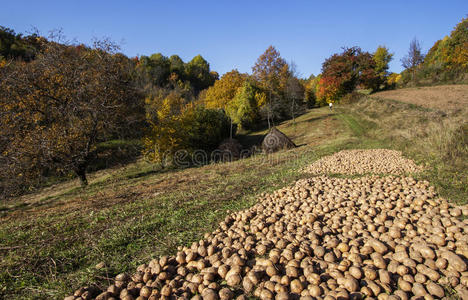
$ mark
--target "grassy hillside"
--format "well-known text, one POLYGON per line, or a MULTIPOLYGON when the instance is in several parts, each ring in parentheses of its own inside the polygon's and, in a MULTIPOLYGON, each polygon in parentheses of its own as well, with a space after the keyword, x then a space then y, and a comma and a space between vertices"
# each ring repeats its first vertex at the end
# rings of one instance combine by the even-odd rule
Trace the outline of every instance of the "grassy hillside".
POLYGON ((384 147, 401 150, 408 156, 426 166, 426 170, 420 177, 428 180, 438 187, 440 193, 451 200, 460 203, 466 203, 468 190, 468 85, 460 85, 456 86, 443 86, 400 90, 378 93, 365 97, 358 102, 341 109, 340 117, 359 124, 364 138, 368 140, 378 141, 384 147))
POLYGON ((394 100, 417 105, 436 110, 440 110, 446 112, 452 112, 455 110, 465 109, 468 105, 468 85, 438 85, 440 86, 420 87, 392 90, 379 92, 372 95, 372 98, 394 100))
MULTIPOLYGON (((279 188, 307 175, 301 174, 300 169, 321 157, 343 149, 388 147, 403 150, 406 155, 427 166, 426 171, 419 177, 431 180, 442 194, 456 201, 466 201, 468 183, 467 178, 466 110, 462 107, 459 111, 445 112, 410 104, 368 96, 355 103, 338 107, 332 112, 325 108, 311 110, 293 121, 283 122, 278 127, 293 139, 300 147, 268 156, 259 155, 240 161, 179 170, 161 170, 143 161, 119 168, 97 172, 91 176, 89 188, 81 189, 78 182, 72 181, 51 187, 39 193, 12 200, 0 207, 0 298, 58 298, 83 285, 95 283, 104 286, 109 285, 109 279, 119 272, 135 270, 136 266, 162 254, 173 253, 178 246, 188 244, 200 238, 214 227, 229 211, 243 209, 253 204, 257 194, 279 188), (104 269, 94 267, 101 262, 105 263, 104 269)), ((259 142, 265 131, 239 137, 244 143, 251 144, 259 142)))

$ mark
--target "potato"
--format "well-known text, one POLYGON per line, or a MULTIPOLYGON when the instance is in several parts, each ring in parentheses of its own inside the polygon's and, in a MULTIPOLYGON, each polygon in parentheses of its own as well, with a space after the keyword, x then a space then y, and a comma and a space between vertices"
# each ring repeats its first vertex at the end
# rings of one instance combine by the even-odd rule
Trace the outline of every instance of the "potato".
POLYGON ((369 242, 369 244, 376 252, 380 254, 384 254, 388 251, 388 247, 383 243, 382 242, 375 239, 371 239, 369 242))
POLYGON ((251 293, 253 290, 255 285, 254 284, 248 277, 244 277, 244 278, 242 282, 242 286, 244 290, 248 293, 251 293))
POLYGON ((171 295, 172 289, 170 286, 166 285, 164 285, 161 290, 161 295, 168 297, 171 295))
POLYGON ((234 298, 234 294, 230 289, 226 288, 222 288, 219 292, 219 299, 222 300, 230 300, 234 298))
POLYGON ((291 281, 290 286, 291 292, 296 294, 300 294, 304 288, 300 280, 296 279, 295 279, 291 281))
POLYGON ((262 289, 260 293, 259 298, 262 300, 270 300, 274 299, 274 296, 272 292, 266 289, 262 289))
POLYGON ((467 266, 465 262, 456 254, 450 251, 444 251, 441 253, 441 257, 447 260, 449 264, 449 266, 451 266, 456 270, 459 272, 463 272, 467 270, 467 266))
POLYGON ((228 285, 232 287, 236 286, 240 284, 242 280, 241 276, 237 273, 233 273, 226 276, 226 281, 228 285))
POLYGON ((290 299, 289 297, 289 293, 285 291, 277 293, 276 297, 274 298, 277 300, 286 300, 290 299))
POLYGON ((421 283, 414 283, 412 289, 413 294, 416 296, 422 296, 424 297, 427 293, 424 287, 421 283))
POLYGON ((355 266, 351 266, 349 269, 349 271, 350 275, 354 277, 354 278, 358 280, 362 278, 363 277, 363 273, 362 273, 361 269, 355 266))
POLYGON ((206 290, 205 288, 201 294, 203 298, 203 300, 218 300, 219 298, 217 293, 212 289, 207 288, 206 290))
POLYGON ((343 286, 350 292, 354 292, 358 290, 359 288, 359 284, 357 280, 353 277, 348 277, 344 279, 343 286))
POLYGON ((436 297, 440 298, 444 297, 445 293, 444 289, 439 285, 431 281, 426 284, 427 291, 432 295, 436 297))
POLYGON ((409 282, 400 277, 398 280, 398 285, 400 289, 406 292, 410 292, 412 289, 412 284, 409 282))

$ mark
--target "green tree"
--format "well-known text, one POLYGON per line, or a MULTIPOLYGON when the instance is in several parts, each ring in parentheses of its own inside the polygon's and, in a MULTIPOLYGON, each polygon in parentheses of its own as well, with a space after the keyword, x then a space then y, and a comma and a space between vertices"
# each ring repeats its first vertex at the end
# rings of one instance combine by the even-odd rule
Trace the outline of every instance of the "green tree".
POLYGON ((182 59, 177 55, 173 55, 169 57, 170 69, 171 74, 175 74, 179 77, 177 78, 184 80, 185 69, 185 65, 182 59))
POLYGON ((382 83, 386 82, 387 79, 389 75, 388 68, 389 70, 389 64, 392 59, 394 54, 389 52, 388 48, 384 46, 379 46, 376 50, 373 55, 373 59, 375 63, 375 71, 379 77, 381 82, 382 83))
POLYGON ((165 87, 168 83, 170 72, 170 62, 168 58, 164 56, 160 53, 156 53, 148 57, 146 56, 141 56, 139 59, 139 63, 137 67, 141 73, 142 71, 152 85, 159 87, 165 87))
POLYGON ((147 98, 147 116, 150 127, 143 141, 145 148, 144 156, 153 161, 158 161, 163 167, 169 162, 179 153, 185 154, 185 159, 196 150, 203 150, 207 154, 218 147, 220 142, 229 135, 229 126, 230 122, 223 110, 215 109, 207 109, 202 106, 196 106, 191 103, 186 104, 182 96, 173 90, 167 96, 163 96, 152 98, 147 98))
POLYGON ((230 116, 234 123, 238 124, 245 129, 249 129, 253 127, 259 119, 259 106, 257 100, 257 95, 259 91, 257 87, 248 80, 243 83, 242 87, 238 88, 234 98, 228 103, 227 108, 228 115, 230 116))
POLYGON ((20 58, 25 61, 31 61, 39 51, 42 43, 43 44, 47 41, 35 34, 23 37, 21 34, 17 34, 11 29, 4 27, 0 26, 0 61, 2 57, 5 59, 16 59, 20 58))
POLYGON ((204 150, 207 154, 216 149, 222 141, 229 136, 230 120, 223 110, 217 109, 207 109, 201 106, 190 106, 182 116, 182 121, 186 130, 185 134, 187 141, 186 143, 188 147, 189 152, 197 150, 204 150))
POLYGON ((185 69, 186 74, 187 78, 191 83, 195 91, 195 94, 198 94, 201 90, 205 89, 214 84, 215 80, 217 79, 216 74, 210 72, 210 68, 209 63, 200 55, 196 55, 191 61, 186 64, 185 69))

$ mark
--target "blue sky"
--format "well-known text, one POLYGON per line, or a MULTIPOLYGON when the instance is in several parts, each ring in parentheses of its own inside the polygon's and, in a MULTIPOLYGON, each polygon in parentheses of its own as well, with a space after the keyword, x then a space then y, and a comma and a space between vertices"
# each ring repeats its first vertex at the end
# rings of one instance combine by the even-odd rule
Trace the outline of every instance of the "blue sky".
POLYGON ((460 20, 468 14, 468 1, 423 1, 417 0, 395 1, 266 1, 262 0, 240 1, 201 1, 89 1, 85 0, 79 1, 6 1, 0 0, 0 25, 11 28, 20 33, 24 33, 35 27, 45 36, 49 30, 60 28, 68 38, 88 43, 95 37, 108 37, 121 44, 122 52, 129 56, 144 55, 160 52, 167 56, 178 54, 186 62, 199 53, 208 61, 212 69, 222 74, 235 68, 243 72, 251 72, 251 68, 258 57, 270 45, 274 45, 286 60, 295 62, 301 75, 305 77, 320 72, 322 62, 333 53, 339 52, 342 46, 360 46, 363 50, 372 51, 379 45, 386 45, 395 55, 390 65, 391 71, 401 72, 400 59, 405 55, 412 37, 418 37, 425 52, 437 41, 447 35, 460 20))

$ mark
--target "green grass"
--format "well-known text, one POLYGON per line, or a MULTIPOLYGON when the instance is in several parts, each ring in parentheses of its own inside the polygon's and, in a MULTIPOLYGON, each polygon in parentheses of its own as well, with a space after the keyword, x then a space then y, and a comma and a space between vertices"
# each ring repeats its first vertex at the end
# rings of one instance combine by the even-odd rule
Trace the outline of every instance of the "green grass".
MULTIPOLYGON (((174 253, 179 246, 187 245, 200 239, 204 233, 212 231, 229 212, 244 209, 255 203, 258 194, 278 189, 308 175, 301 173, 300 169, 323 156, 345 149, 362 148, 390 148, 399 149, 428 168, 419 178, 431 180, 443 195, 455 200, 466 199, 466 170, 460 159, 466 158, 459 142, 444 148, 441 144, 448 141, 442 134, 439 142, 433 142, 428 134, 435 132, 423 128, 434 126, 431 120, 433 112, 385 101, 368 102, 369 97, 356 104, 340 106, 332 113, 327 108, 313 109, 291 121, 277 125, 301 147, 267 156, 259 155, 231 163, 209 165, 181 170, 171 169, 162 170, 147 162, 140 160, 122 167, 103 170, 90 175, 90 185, 82 190, 76 180, 56 185, 41 192, 16 199, 0 207, 0 298, 23 299, 40 299, 61 298, 83 285, 95 284, 106 288, 112 277, 121 272, 131 272, 140 264, 160 255, 174 253), (449 164, 445 158, 447 148, 459 149, 452 154, 453 161, 449 164), (93 266, 104 261, 106 268, 98 270, 93 266), (408 130, 415 133, 408 137, 408 130), (438 145, 441 151, 432 149, 438 145)), ((266 132, 265 130, 238 137, 242 141, 252 145, 258 143, 266 132)))

